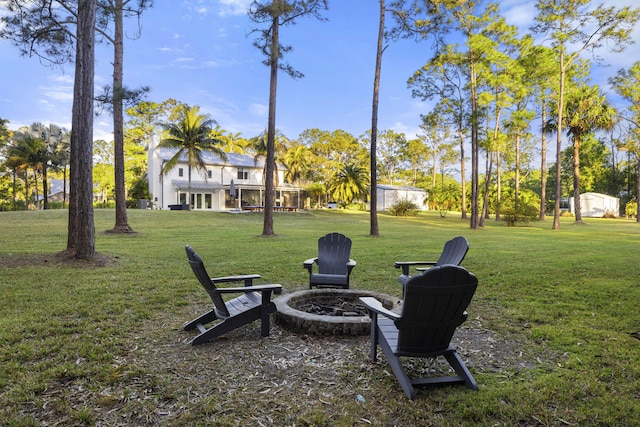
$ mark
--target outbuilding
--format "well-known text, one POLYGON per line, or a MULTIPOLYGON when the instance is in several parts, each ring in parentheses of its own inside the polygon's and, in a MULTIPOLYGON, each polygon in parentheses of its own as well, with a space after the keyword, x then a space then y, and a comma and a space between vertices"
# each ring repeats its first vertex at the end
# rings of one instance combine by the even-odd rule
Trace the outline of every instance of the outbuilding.
MULTIPOLYGON (((620 203, 619 198, 600 193, 588 192, 580 195, 581 216, 586 217, 600 217, 609 216, 618 217, 620 212, 620 203)), ((569 208, 571 213, 575 215, 575 204, 574 199, 572 196, 569 200, 569 208)))
POLYGON ((379 184, 377 186, 377 211, 387 211, 400 200, 407 200, 417 205, 419 210, 428 211, 428 205, 427 201, 428 195, 427 191, 421 188, 410 186, 399 186, 379 184))

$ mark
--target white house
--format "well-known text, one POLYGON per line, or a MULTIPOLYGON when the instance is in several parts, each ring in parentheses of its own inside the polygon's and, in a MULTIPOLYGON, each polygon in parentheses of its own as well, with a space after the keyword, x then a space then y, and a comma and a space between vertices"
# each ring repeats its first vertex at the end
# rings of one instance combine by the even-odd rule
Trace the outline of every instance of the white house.
MULTIPOLYGON (((602 217, 606 215, 611 215, 618 218, 620 210, 619 199, 605 194, 589 192, 580 195, 580 201, 581 213, 583 217, 602 217)), ((572 196, 569 200, 569 208, 571 213, 575 214, 575 206, 574 199, 572 196)))
POLYGON ((400 200, 406 199, 417 205, 420 210, 428 210, 427 193, 425 189, 409 186, 396 186, 377 184, 377 210, 382 211, 388 210, 400 200))
MULTIPOLYGON (((191 168, 191 184, 189 185, 189 167, 184 155, 176 166, 165 175, 161 173, 164 166, 176 153, 178 149, 158 148, 159 137, 153 134, 148 151, 148 172, 147 176, 153 209, 169 209, 181 208, 188 203, 190 209, 215 211, 234 210, 246 207, 264 207, 264 186, 263 181, 264 161, 260 160, 256 162, 252 156, 242 154, 228 153, 225 161, 212 152, 203 152, 203 159, 206 165, 206 170, 191 168), (190 192, 191 196, 189 203, 187 197, 190 192)), ((300 188, 284 183, 285 166, 278 164, 278 185, 276 189, 276 206, 300 208, 300 188)))
MULTIPOLYGON (((62 180, 54 179, 49 179, 49 187, 48 196, 49 202, 60 202, 64 200, 69 201, 69 183, 62 180)), ((41 196, 38 197, 41 198, 41 196)))

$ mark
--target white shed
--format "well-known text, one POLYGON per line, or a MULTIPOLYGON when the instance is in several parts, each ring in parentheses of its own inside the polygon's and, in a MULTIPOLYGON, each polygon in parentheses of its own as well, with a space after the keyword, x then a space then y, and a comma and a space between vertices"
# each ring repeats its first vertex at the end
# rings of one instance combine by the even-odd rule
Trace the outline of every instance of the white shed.
MULTIPOLYGON (((619 198, 600 193, 588 192, 580 195, 580 199, 581 213, 583 217, 603 217, 606 215, 611 215, 615 217, 619 216, 620 209, 619 198)), ((575 208, 574 199, 572 196, 569 200, 569 206, 571 213, 575 214, 575 208)))
POLYGON ((377 210, 384 211, 388 210, 400 200, 406 199, 416 204, 419 210, 428 210, 428 204, 426 200, 428 195, 425 189, 409 186, 396 186, 377 184, 377 210))

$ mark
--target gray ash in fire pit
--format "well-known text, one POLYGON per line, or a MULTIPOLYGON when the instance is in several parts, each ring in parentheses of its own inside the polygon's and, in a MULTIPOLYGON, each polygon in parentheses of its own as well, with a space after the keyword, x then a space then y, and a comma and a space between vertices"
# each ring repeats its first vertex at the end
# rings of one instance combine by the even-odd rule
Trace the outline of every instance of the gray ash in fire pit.
POLYGON ((322 301, 312 301, 314 300, 303 301, 295 306, 296 309, 302 311, 313 314, 332 316, 367 316, 368 314, 366 308, 361 304, 353 301, 349 301, 339 297, 337 297, 333 300, 325 299, 322 301))
POLYGON ((295 292, 282 295, 274 300, 277 307, 276 319, 279 323, 288 328, 305 333, 316 335, 361 335, 368 334, 370 330, 370 319, 367 311, 357 298, 364 296, 373 297, 381 301, 386 308, 391 310, 398 306, 398 300, 387 295, 365 290, 347 289, 315 289, 295 292))

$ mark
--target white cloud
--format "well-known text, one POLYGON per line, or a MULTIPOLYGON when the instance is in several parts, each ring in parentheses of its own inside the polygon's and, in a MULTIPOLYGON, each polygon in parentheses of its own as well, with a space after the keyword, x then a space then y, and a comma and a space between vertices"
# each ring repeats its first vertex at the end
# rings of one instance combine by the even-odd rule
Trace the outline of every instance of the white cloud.
POLYGON ((155 49, 158 50, 162 52, 170 52, 174 51, 174 49, 166 47, 160 47, 155 49))
POLYGON ((66 84, 73 85, 74 80, 72 76, 63 74, 62 75, 56 74, 49 77, 49 80, 60 83, 61 84, 66 84))
POLYGON ((219 0, 220 10, 219 8, 218 15, 222 16, 233 15, 244 15, 248 10, 252 0, 219 0))
POLYGON ((500 3, 500 11, 509 25, 513 25, 518 27, 522 34, 528 33, 532 22, 532 17, 536 16, 537 14, 535 3, 529 0, 507 0, 500 3))
POLYGON ((44 95, 46 99, 39 101, 44 105, 48 105, 50 100, 54 102, 73 102, 73 79, 71 76, 63 75, 51 75, 48 79, 47 84, 39 86, 39 89, 42 95, 44 95))
POLYGON ((216 61, 206 61, 202 63, 202 67, 205 68, 209 68, 228 67, 233 66, 238 64, 238 61, 234 60, 218 60, 216 61))
POLYGON ((263 104, 253 103, 248 106, 248 113, 255 116, 262 117, 267 117, 268 113, 268 106, 267 106, 263 104))

